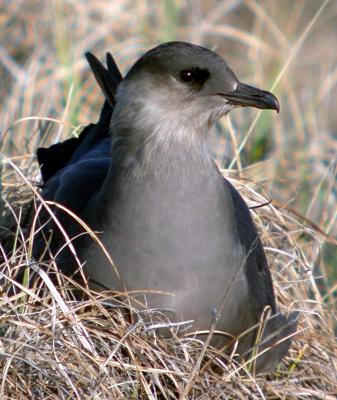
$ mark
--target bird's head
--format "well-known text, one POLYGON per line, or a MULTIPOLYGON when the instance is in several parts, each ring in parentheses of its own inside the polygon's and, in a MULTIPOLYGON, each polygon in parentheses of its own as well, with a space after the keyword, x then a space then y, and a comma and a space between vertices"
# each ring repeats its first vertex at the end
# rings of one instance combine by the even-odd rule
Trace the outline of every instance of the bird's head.
POLYGON ((163 138, 191 138, 193 132, 204 133, 221 117, 234 108, 248 106, 263 109, 272 109, 279 112, 279 103, 275 96, 269 92, 241 83, 227 64, 219 55, 203 47, 183 42, 169 42, 154 48, 143 55, 132 67, 123 80, 111 56, 108 53, 108 70, 90 53, 85 54, 97 80, 107 100, 114 109, 111 125, 115 129, 119 136, 128 136, 133 133, 141 134, 131 136, 146 140, 148 136, 163 138))
MULTIPOLYGON (((273 109, 279 112, 279 103, 275 96, 269 92, 241 83, 227 64, 219 55, 205 48, 184 42, 170 42, 161 45, 147 52, 135 63, 119 86, 116 97, 116 104, 120 103, 123 107, 128 103, 133 103, 136 113, 133 117, 144 119, 143 123, 150 120, 155 124, 164 124, 165 122, 175 128, 175 122, 181 126, 199 128, 203 131, 207 130, 214 122, 234 108, 248 106, 263 109, 273 109)), ((128 112, 132 112, 128 104, 128 112)))

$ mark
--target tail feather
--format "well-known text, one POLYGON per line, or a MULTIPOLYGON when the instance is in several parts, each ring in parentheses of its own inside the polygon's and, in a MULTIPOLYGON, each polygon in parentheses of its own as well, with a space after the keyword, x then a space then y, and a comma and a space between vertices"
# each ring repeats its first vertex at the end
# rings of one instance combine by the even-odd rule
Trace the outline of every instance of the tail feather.
POLYGON ((256 371, 259 373, 265 373, 272 372, 282 360, 285 356, 291 344, 293 336, 296 332, 299 314, 298 312, 293 312, 287 317, 281 314, 274 314, 267 322, 262 339, 258 347, 258 351, 261 355, 256 358, 256 371))

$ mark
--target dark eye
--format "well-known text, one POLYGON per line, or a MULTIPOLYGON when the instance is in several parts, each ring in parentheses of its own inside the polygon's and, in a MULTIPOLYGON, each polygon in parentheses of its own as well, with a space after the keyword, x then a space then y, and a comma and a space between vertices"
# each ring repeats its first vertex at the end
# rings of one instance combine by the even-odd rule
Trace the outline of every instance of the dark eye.
POLYGON ((180 76, 183 81, 187 83, 192 82, 195 78, 195 71, 191 69, 187 69, 180 72, 180 76))
POLYGON ((193 85, 195 85, 199 87, 203 87, 202 86, 207 79, 209 79, 210 75, 209 71, 206 69, 202 69, 198 67, 194 68, 193 68, 182 70, 180 73, 180 77, 183 82, 188 83, 193 83, 193 85))

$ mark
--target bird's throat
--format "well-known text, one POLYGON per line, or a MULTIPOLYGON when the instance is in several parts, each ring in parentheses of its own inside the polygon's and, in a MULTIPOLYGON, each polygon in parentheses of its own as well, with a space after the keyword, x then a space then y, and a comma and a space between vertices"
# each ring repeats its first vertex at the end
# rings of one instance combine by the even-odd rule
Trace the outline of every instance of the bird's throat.
POLYGON ((182 177, 192 172, 197 174, 199 170, 212 168, 213 163, 204 139, 204 135, 190 129, 170 127, 167 125, 157 130, 154 130, 151 134, 136 130, 131 134, 117 137, 113 146, 112 153, 112 159, 114 164, 122 170, 126 174, 131 177, 176 175, 182 177))

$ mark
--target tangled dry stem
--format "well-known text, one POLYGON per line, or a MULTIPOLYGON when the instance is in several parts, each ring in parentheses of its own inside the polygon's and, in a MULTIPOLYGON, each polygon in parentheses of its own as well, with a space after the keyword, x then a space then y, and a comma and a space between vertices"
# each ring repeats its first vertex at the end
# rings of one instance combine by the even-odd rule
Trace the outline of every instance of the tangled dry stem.
MULTIPOLYGON (((245 181, 235 178, 230 178, 252 208, 255 220, 259 227, 272 270, 279 307, 283 313, 298 309, 301 313, 299 327, 290 352, 274 373, 268 376, 254 376, 252 369, 240 366, 235 355, 235 346, 232 354, 221 353, 194 337, 163 339, 155 336, 147 323, 159 311, 149 310, 147 316, 136 310, 137 318, 132 323, 115 304, 116 292, 94 293, 85 288, 86 296, 81 300, 74 298, 71 290, 76 284, 58 273, 54 262, 47 266, 57 274, 57 284, 42 272, 39 287, 28 289, 23 286, 20 294, 8 297, 6 291, 17 269, 24 264, 39 270, 30 255, 29 230, 24 222, 24 211, 19 212, 20 201, 11 197, 11 185, 4 186, 7 194, 6 223, 12 219, 11 239, 5 240, 12 245, 2 248, 1 272, 7 277, 2 283, 0 326, 0 350, 1 376, 0 397, 4 399, 95 399, 130 398, 173 399, 334 399, 337 392, 336 374, 337 364, 337 350, 333 329, 336 321, 332 303, 321 295, 313 274, 315 255, 322 243, 322 236, 304 222, 275 207, 272 202, 262 207, 258 206, 269 202, 260 193, 261 182, 245 181), (36 294, 42 288, 43 296, 36 294)), ((28 213, 32 190, 16 175, 8 172, 5 180, 15 184, 19 191, 23 210, 28 213)))

